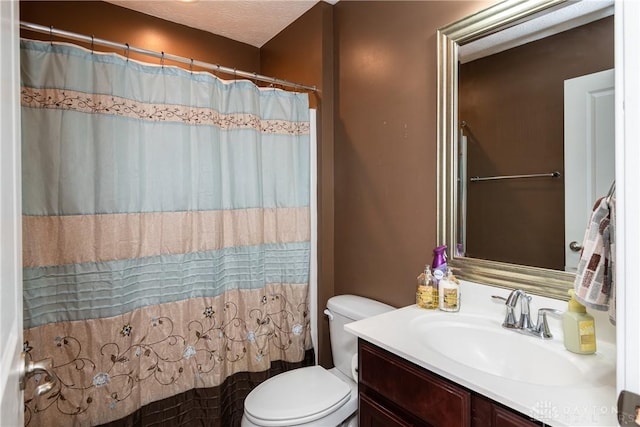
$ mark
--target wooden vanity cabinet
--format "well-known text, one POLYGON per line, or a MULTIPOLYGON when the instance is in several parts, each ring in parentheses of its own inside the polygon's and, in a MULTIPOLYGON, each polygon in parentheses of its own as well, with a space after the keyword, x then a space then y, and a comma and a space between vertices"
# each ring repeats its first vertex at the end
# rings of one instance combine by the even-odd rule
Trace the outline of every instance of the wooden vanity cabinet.
POLYGON ((359 427, 388 427, 411 426, 440 427, 532 427, 542 425, 485 397, 454 383, 359 338, 359 427))
POLYGON ((472 421, 471 426, 478 427, 536 427, 544 425, 536 421, 533 421, 518 413, 494 402, 487 398, 476 393, 472 394, 472 421))

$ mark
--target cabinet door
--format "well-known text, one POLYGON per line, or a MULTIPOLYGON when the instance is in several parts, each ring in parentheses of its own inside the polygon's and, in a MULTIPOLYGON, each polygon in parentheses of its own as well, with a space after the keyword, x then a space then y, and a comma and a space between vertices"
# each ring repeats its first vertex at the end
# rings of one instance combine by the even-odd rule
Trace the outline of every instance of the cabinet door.
POLYGON ((382 406, 362 393, 359 396, 359 427, 409 427, 412 425, 406 422, 401 418, 386 408, 382 406))
POLYGON ((360 340, 359 354, 360 364, 360 383, 366 392, 370 389, 379 394, 425 424, 441 427, 469 427, 471 423, 471 395, 469 391, 396 356, 365 341, 360 340))
POLYGON ((475 394, 472 397, 472 427, 539 427, 541 424, 531 421, 522 415, 505 408, 482 396, 475 394))
POLYGON ((494 419, 493 426, 498 427, 538 427, 538 424, 532 422, 520 415, 509 411, 501 407, 494 405, 494 419))

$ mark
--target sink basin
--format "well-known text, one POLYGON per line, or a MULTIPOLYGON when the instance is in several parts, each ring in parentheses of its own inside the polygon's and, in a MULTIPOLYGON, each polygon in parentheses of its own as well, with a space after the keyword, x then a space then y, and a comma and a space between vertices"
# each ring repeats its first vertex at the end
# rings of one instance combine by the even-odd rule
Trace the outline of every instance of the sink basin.
POLYGON ((600 370, 597 375, 589 374, 589 367, 595 359, 603 357, 598 355, 576 355, 565 350, 563 344, 556 339, 552 341, 523 335, 516 332, 502 328, 499 322, 493 321, 480 317, 457 315, 445 315, 435 314, 429 318, 422 317, 414 321, 411 327, 416 332, 415 336, 421 345, 459 364, 493 375, 524 383, 552 386, 565 386, 585 383, 594 385, 615 381, 615 364, 610 370, 604 369, 600 370))

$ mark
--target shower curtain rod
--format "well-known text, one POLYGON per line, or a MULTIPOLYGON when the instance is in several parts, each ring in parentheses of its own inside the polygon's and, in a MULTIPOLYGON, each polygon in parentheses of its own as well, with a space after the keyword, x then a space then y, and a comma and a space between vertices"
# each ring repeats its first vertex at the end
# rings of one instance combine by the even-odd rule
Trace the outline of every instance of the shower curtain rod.
POLYGON ((277 85, 291 87, 298 89, 303 89, 317 92, 316 86, 312 86, 291 82, 284 80, 222 66, 166 53, 153 51, 94 37, 71 32, 28 22, 20 21, 20 28, 46 34, 54 35, 69 39, 81 41, 95 45, 99 45, 107 47, 123 49, 128 52, 133 52, 161 59, 162 60, 166 59, 219 72, 236 76, 245 77, 252 80, 257 80, 277 85))

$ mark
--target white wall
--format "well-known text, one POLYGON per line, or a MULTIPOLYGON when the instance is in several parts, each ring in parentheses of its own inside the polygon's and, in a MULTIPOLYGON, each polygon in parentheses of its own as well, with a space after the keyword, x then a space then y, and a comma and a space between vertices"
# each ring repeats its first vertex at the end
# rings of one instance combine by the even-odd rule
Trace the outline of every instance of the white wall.
POLYGON ((640 163, 640 50, 640 2, 633 0, 617 0, 615 13, 616 103, 616 180, 617 210, 616 219, 617 305, 617 344, 618 348, 617 379, 618 392, 624 389, 640 394, 640 163))

